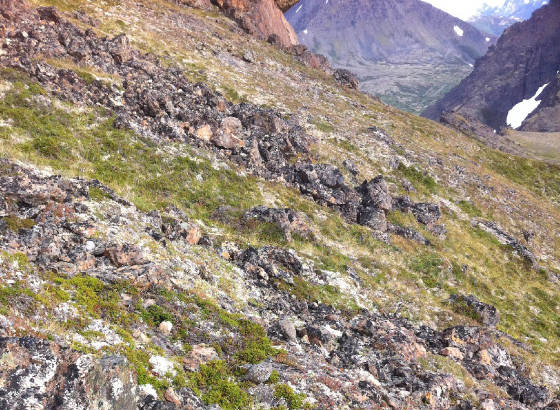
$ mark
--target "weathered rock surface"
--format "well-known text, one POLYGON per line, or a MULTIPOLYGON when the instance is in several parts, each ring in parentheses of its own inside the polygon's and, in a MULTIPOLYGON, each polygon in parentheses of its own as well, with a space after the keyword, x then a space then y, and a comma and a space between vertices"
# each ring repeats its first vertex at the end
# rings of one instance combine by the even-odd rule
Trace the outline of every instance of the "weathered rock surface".
POLYGON ((0 369, 0 378, 2 385, 0 389, 0 407, 17 410, 66 408, 79 409, 90 409, 93 404, 99 408, 118 408, 124 410, 137 410, 137 398, 135 377, 126 360, 121 357, 113 356, 96 359, 76 352, 47 341, 30 337, 21 338, 0 338, 0 356, 2 357, 0 369))
POLYGON ((449 301, 460 309, 462 309, 472 312, 470 313, 483 324, 489 326, 496 326, 501 316, 495 307, 482 302, 472 295, 465 296, 461 295, 452 295, 449 301))
POLYGON ((257 37, 265 40, 272 36, 276 37, 280 45, 287 47, 298 44, 298 38, 290 24, 288 23, 283 14, 274 0, 244 0, 240 1, 228 0, 216 0, 216 4, 239 23, 243 28, 253 35, 257 37))
POLYGON ((290 8, 297 3, 297 0, 277 0, 275 1, 278 7, 284 12, 288 10, 290 8))
POLYGON ((304 214, 294 211, 288 208, 282 209, 268 208, 263 206, 259 206, 248 211, 244 216, 245 219, 255 219, 277 225, 282 231, 285 238, 289 241, 291 241, 293 232, 303 237, 308 237, 310 234, 310 227, 307 218, 304 214))
POLYGON ((359 81, 357 77, 350 71, 346 69, 339 69, 334 70, 334 78, 336 82, 345 87, 357 90, 359 85, 359 81))
MULTIPOLYGON (((37 334, 54 324, 71 331, 47 341, 41 337, 0 339, 0 405, 29 407, 32 399, 48 410, 58 409, 65 400, 76 400, 75 409, 90 409, 92 404, 126 410, 219 409, 202 403, 222 398, 194 391, 190 383, 202 379, 198 372, 226 359, 236 371, 222 378, 210 371, 210 387, 223 386, 237 394, 239 384, 261 408, 287 407, 294 397, 279 397, 275 389, 285 384, 306 395, 316 408, 374 409, 379 408, 472 409, 472 402, 495 403, 498 408, 539 409, 553 399, 546 388, 526 377, 525 367, 501 345, 499 332, 492 328, 424 325, 364 307, 362 278, 370 279, 348 267, 340 268, 310 259, 305 249, 243 243, 219 236, 219 226, 204 226, 172 206, 148 213, 140 210, 97 181, 64 178, 4 159, 0 161, 0 274, 7 284, 30 286, 12 298, 16 313, 0 317, 0 335, 37 334), (138 379, 161 381, 157 384, 135 386, 135 374, 120 357, 102 358, 103 348, 130 354, 132 348, 138 379), (56 283, 80 282, 89 277, 96 278, 80 288, 83 307, 75 303, 77 288, 55 289, 56 283), (40 305, 39 300, 55 291, 62 289, 60 306, 40 305), (466 398, 464 379, 490 380, 466 398), (349 297, 350 301, 339 308, 327 299, 349 297), (95 352, 90 356, 70 349, 68 345, 95 352), (452 363, 453 374, 433 363, 452 363), (116 326, 123 321, 130 322, 126 332, 116 326), (90 368, 79 366, 87 357, 92 359, 90 368), (271 342, 266 355, 259 349, 271 342), (266 383, 274 373, 277 383, 266 383), (203 299, 208 293, 216 302, 203 299)), ((351 187, 338 167, 316 160, 311 148, 314 140, 297 121, 274 110, 247 104, 232 104, 205 85, 188 82, 180 69, 163 67, 154 56, 138 53, 123 36, 102 39, 69 23, 51 8, 24 12, 14 21, 1 18, 8 39, 0 63, 27 73, 46 88, 45 94, 85 106, 106 108, 115 114, 117 125, 134 131, 160 151, 182 144, 211 156, 213 166, 231 165, 259 177, 258 184, 285 183, 292 194, 300 193, 340 213, 349 224, 361 223, 373 229, 360 229, 359 235, 395 233, 428 245, 418 232, 386 223, 387 215, 396 210, 411 214, 425 229, 436 229, 443 215, 439 203, 416 202, 407 197, 392 197, 393 186, 382 175, 351 187), (73 71, 49 64, 50 57, 83 64, 124 79, 121 87, 97 80, 87 83, 73 71)), ((238 213, 277 225, 288 235, 306 233, 311 222, 291 209, 249 205, 238 213)), ((233 207, 221 205, 206 222, 219 219, 233 207)), ((392 140, 379 130, 371 130, 378 139, 392 140)), ((351 164, 339 158, 353 176, 351 164)), ((266 204, 275 204, 277 197, 268 198, 266 204)))

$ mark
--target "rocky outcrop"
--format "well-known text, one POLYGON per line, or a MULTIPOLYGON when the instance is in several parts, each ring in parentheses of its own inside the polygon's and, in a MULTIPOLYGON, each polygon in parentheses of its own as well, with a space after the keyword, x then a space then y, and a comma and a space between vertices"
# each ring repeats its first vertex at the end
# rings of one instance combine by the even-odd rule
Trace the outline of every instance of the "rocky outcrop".
POLYGON ((537 260, 534 254, 516 238, 502 230, 495 222, 483 220, 475 220, 473 225, 493 235, 501 244, 509 246, 534 269, 538 269, 538 265, 537 260))
POLYGON ((475 296, 471 295, 466 296, 462 295, 452 295, 449 300, 454 307, 455 310, 462 314, 469 316, 473 319, 487 326, 491 326, 495 327, 499 321, 500 315, 495 307, 484 303, 478 300, 475 296))
POLYGON ((99 408, 118 408, 124 410, 137 410, 138 401, 137 388, 134 374, 126 360, 118 356, 112 356, 96 359, 90 356, 81 354, 48 341, 31 337, 15 338, 0 338, 0 356, 2 357, 0 369, 0 407, 15 410, 67 408, 76 409, 89 409, 93 403, 99 408))
POLYGON ((274 0, 215 0, 217 5, 240 24, 240 26, 256 37, 266 40, 272 36, 276 38, 280 45, 287 47, 298 44, 298 39, 296 34, 291 26, 284 17, 283 13, 278 7, 274 0))
POLYGON ((287 241, 291 241, 293 232, 301 237, 308 237, 310 234, 310 227, 307 218, 304 214, 294 211, 288 208, 283 209, 269 208, 263 206, 259 206, 248 211, 243 217, 248 220, 254 219, 270 223, 275 225, 282 230, 283 234, 287 241))
MULTIPOLYGON (((325 286, 325 275, 336 273, 322 271, 294 250, 270 246, 244 249, 223 243, 222 248, 230 247, 226 257, 240 268, 243 282, 258 299, 259 312, 271 338, 282 346, 282 358, 245 365, 242 379, 252 383, 249 391, 257 403, 281 407, 282 401, 268 382, 272 374, 302 391, 318 383, 325 387, 313 393, 317 406, 342 406, 352 400, 352 408, 374 408, 385 405, 395 409, 414 402, 416 408, 452 409, 464 386, 460 380, 444 372, 429 371, 420 364, 434 355, 452 360, 475 379, 492 381, 508 393, 502 408, 524 405, 528 408, 541 408, 551 399, 548 390, 523 377, 523 370, 499 343, 493 330, 479 327, 455 327, 440 331, 424 326, 417 326, 395 315, 382 315, 362 310, 349 314, 315 301, 295 298, 287 289, 305 281, 316 287, 325 286)), ((205 304, 198 315, 194 313, 192 303, 170 303, 170 292, 157 290, 174 283, 173 269, 157 270, 145 274, 153 279, 161 274, 161 280, 148 282, 141 276, 131 276, 134 266, 116 266, 104 249, 123 255, 136 255, 135 247, 104 244, 102 240, 85 237, 100 228, 87 192, 88 184, 110 193, 96 182, 41 175, 34 171, 3 161, 0 165, 2 194, 0 213, 35 219, 16 230, 0 229, 0 249, 25 252, 31 262, 41 267, 43 258, 34 257, 35 250, 47 249, 61 260, 79 260, 82 250, 96 261, 93 265, 82 265, 80 270, 109 284, 128 279, 137 289, 145 289, 145 306, 155 306, 154 313, 174 312, 158 319, 150 336, 164 353, 179 354, 176 341, 181 323, 175 319, 186 315, 201 329, 210 329, 241 317, 222 313, 217 323, 208 322, 212 305, 205 304), (52 204, 63 204, 76 211, 59 217, 58 226, 68 227, 43 236, 43 230, 53 220, 40 213, 41 209, 53 209, 54 215, 61 215, 52 204)), ((165 401, 158 401, 152 387, 145 385, 137 386, 135 375, 126 360, 119 356, 98 357, 77 352, 57 342, 32 337, 0 339, 0 404, 19 410, 28 410, 30 403, 46 410, 62 408, 89 409, 91 403, 126 410, 167 409, 216 409, 200 402, 189 388, 168 388, 161 393, 165 401)), ((131 224, 126 218, 148 225, 151 237, 161 224, 175 226, 169 218, 182 218, 179 211, 170 207, 163 216, 156 212, 143 214, 132 206, 121 205, 122 199, 107 195, 105 209, 127 207, 120 218, 115 214, 110 217, 110 230, 116 232, 131 224)), ((203 331, 189 333, 189 350, 180 353, 183 368, 192 373, 220 358, 214 347, 222 335, 203 331)), ((360 186, 364 209, 389 210, 393 203, 383 179, 379 177, 360 186)), ((481 315, 490 326, 498 322, 496 310, 469 295, 465 303, 481 315)), ((152 373, 161 377, 173 371, 173 363, 158 354, 149 358, 152 373)), ((123 343, 97 318, 88 328, 106 331, 103 342, 123 343)), ((320 167, 321 181, 331 186, 342 183, 336 172, 320 167)), ((223 337, 228 346, 240 344, 240 336, 228 330, 223 337)), ((174 229, 164 228, 175 247, 184 242, 184 237, 173 235, 174 229)), ((0 332, 13 333, 9 320, 0 314, 0 332)), ((143 305, 123 296, 122 303, 130 309, 143 305)), ((419 205, 429 219, 438 213, 432 207, 419 205)), ((263 208, 257 214, 272 217, 282 211, 263 208)), ((145 341, 148 330, 143 323, 137 331, 145 341)), ((493 395, 481 390, 478 397, 491 400, 493 395)), ((460 399, 461 408, 470 408, 470 402, 460 399)), ((141 263, 156 265, 147 255, 141 263)), ((122 256, 115 259, 127 264, 129 259, 122 256)))
POLYGON ((334 78, 336 82, 345 87, 357 90, 359 85, 359 81, 357 77, 353 73, 348 70, 344 69, 336 69, 334 73, 334 78))
MULTIPOLYGON (((266 191, 268 185, 295 196, 310 209, 309 218, 287 207, 285 197, 263 194, 262 207, 250 202, 246 210, 223 205, 223 197, 197 223, 176 207, 162 204, 158 211, 139 209, 96 180, 59 176, 5 159, 0 161, 0 274, 2 281, 0 325, 0 338, 0 407, 90 410, 92 406, 129 410, 203 410, 259 408, 375 409, 379 408, 470 409, 476 403, 496 402, 496 408, 541 408, 552 400, 546 388, 526 377, 525 368, 501 345, 499 331, 480 326, 441 328, 414 323, 366 300, 365 281, 376 280, 377 261, 372 260, 371 269, 356 271, 342 240, 339 249, 349 264, 322 260, 323 241, 298 241, 297 250, 285 247, 285 241, 264 244, 237 239, 227 219, 218 220, 229 211, 250 226, 251 221, 274 224, 286 235, 327 234, 309 224, 331 217, 331 211, 316 206, 311 200, 338 212, 349 224, 336 222, 344 239, 357 235, 375 252, 387 247, 366 236, 385 237, 391 232, 428 245, 418 232, 389 224, 386 217, 397 209, 419 222, 419 229, 436 229, 443 215, 439 204, 393 195, 393 179, 380 175, 355 186, 336 165, 318 161, 311 151, 314 140, 294 117, 248 103, 233 104, 206 85, 189 83, 180 69, 161 65, 153 55, 138 53, 123 36, 103 38, 74 26, 53 8, 44 8, 0 21, 9 40, 4 44, 0 61, 15 78, 32 78, 44 87, 40 94, 21 104, 65 102, 112 112, 114 123, 128 132, 111 128, 111 132, 135 135, 134 143, 147 147, 143 154, 183 149, 192 177, 176 184, 197 184, 207 178, 206 169, 234 172, 266 191), (74 70, 54 66, 53 59, 111 74, 123 83, 81 78, 74 70), (320 259, 309 256, 307 246, 319 247, 320 259), (371 228, 355 229, 355 222, 371 228), (32 338, 12 337, 32 333, 32 338)), ((180 198, 180 204, 196 215, 200 198, 180 198)), ((349 158, 338 158, 355 180, 359 170, 349 158)), ((382 130, 370 129, 377 140, 392 141, 382 130)), ((418 244, 399 244, 394 255, 418 244)))
POLYGON ((542 129, 560 132, 560 123, 556 117, 550 117, 557 108, 557 73, 560 63, 560 1, 554 0, 547 5, 536 11, 529 20, 516 24, 508 29, 486 55, 478 61, 472 74, 463 81, 440 101, 427 109, 422 115, 435 120, 439 120, 443 112, 451 111, 465 116, 497 130, 505 127, 508 113, 516 104, 535 95, 538 89, 547 83, 552 86, 545 96, 545 103, 538 107, 533 114, 532 120, 522 127, 527 131, 535 131, 542 129), (542 109, 543 115, 538 114, 542 109))
POLYGON ((507 136, 497 132, 487 125, 467 115, 456 112, 443 112, 440 118, 440 122, 448 127, 453 128, 472 138, 476 139, 481 142, 495 149, 512 154, 523 154, 523 150, 518 147, 515 142, 508 138, 507 136))
POLYGON ((296 4, 297 4, 298 0, 275 0, 277 6, 284 12, 286 11, 296 4))
POLYGON ((305 45, 299 44, 286 49, 286 51, 297 57, 300 62, 307 66, 324 71, 328 73, 332 72, 328 59, 324 56, 319 54, 312 53, 305 45))

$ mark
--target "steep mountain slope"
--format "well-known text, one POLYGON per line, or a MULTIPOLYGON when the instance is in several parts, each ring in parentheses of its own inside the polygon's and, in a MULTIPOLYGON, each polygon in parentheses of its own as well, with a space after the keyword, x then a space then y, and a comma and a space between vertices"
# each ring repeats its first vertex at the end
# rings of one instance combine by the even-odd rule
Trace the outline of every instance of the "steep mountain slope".
POLYGON ((560 78, 558 75, 549 82, 538 98, 540 102, 538 108, 529 115, 523 123, 520 129, 525 131, 544 132, 560 132, 560 78))
MULTIPOLYGON (((537 108, 533 115, 538 116, 539 111, 546 109, 550 112, 551 105, 555 105, 556 96, 554 83, 557 79, 557 73, 560 66, 560 1, 556 0, 535 12, 530 20, 515 25, 508 29, 484 57, 477 61, 474 72, 439 102, 424 112, 427 117, 438 120, 443 111, 452 111, 483 123, 495 129, 499 129, 505 126, 508 112, 521 101, 531 99, 543 85, 548 84, 552 87, 546 91, 547 103, 537 108)), ((542 126, 551 131, 560 131, 560 122, 557 118, 544 115, 542 120, 548 123, 542 126)), ((532 123, 523 127, 527 130, 539 131, 542 127, 536 116, 532 123)))
POLYGON ((356 73, 361 81, 362 89, 380 97, 383 101, 414 112, 420 112, 432 102, 442 96, 468 74, 474 61, 485 53, 491 40, 471 25, 449 15, 419 0, 353 0, 349 1, 331 0, 327 2, 320 0, 302 0, 285 14, 294 28, 301 43, 306 45, 313 51, 327 56, 334 66, 346 68, 356 73))
POLYGON ((559 406, 560 296, 560 168, 500 153, 433 122, 402 112, 348 87, 341 87, 331 75, 302 64, 297 57, 251 36, 217 10, 205 11, 162 0, 105 2, 81 0, 36 0, 30 5, 0 1, 0 29, 4 40, 0 62, 0 409, 241 410, 270 409, 553 409, 559 406))
POLYGON ((484 32, 491 33, 496 36, 500 36, 508 27, 518 22, 528 20, 534 11, 548 3, 548 0, 506 0, 502 6, 494 6, 484 5, 480 12, 468 21, 484 32))

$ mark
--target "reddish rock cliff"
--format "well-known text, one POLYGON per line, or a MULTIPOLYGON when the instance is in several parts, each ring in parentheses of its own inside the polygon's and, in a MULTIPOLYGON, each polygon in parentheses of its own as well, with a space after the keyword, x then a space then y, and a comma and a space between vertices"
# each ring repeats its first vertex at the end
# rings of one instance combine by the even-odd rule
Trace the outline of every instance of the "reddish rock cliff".
POLYGON ((287 47, 298 44, 297 36, 291 26, 286 20, 282 12, 273 0, 217 0, 216 4, 239 23, 243 28, 256 37, 266 39, 273 35, 282 46, 287 47))

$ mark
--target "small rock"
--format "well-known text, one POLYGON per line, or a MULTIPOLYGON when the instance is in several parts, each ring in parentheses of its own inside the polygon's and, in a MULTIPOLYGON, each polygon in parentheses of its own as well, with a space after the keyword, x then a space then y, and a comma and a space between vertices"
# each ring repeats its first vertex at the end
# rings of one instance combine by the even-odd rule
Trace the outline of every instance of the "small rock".
POLYGON ((227 117, 222 120, 221 126, 218 132, 212 136, 211 140, 216 146, 227 149, 232 149, 242 147, 244 146, 244 141, 238 137, 242 131, 242 124, 240 120, 234 117, 227 117))
POLYGON ((465 358, 463 354, 458 348, 454 347, 445 347, 447 348, 442 349, 440 353, 441 355, 445 356, 461 361, 465 358))
POLYGON ((202 232, 199 226, 193 224, 189 224, 187 229, 186 232, 186 241, 191 245, 195 245, 199 243, 201 238, 202 238, 202 232))
POLYGON ((209 142, 211 139, 213 135, 212 129, 210 125, 206 124, 197 129, 195 132, 196 137, 204 141, 209 142))
POLYGON ((266 382, 269 379, 272 372, 272 367, 267 363, 262 363, 251 366, 248 371, 244 377, 244 379, 258 384, 266 382))
POLYGON ((359 172, 354 162, 348 159, 343 161, 343 165, 352 175, 357 176, 359 172))
POLYGON ((481 410, 495 410, 495 405, 493 400, 491 399, 485 399, 481 404, 481 410))
POLYGON ((146 263, 141 250, 137 247, 133 245, 125 244, 120 245, 114 245, 110 247, 105 249, 104 255, 117 267, 137 265, 144 264, 146 263))
POLYGON ((173 326, 173 324, 169 321, 164 321, 160 323, 159 328, 160 331, 165 334, 168 335, 171 333, 173 326))
POLYGON ((296 329, 294 325, 291 320, 285 319, 281 319, 278 324, 282 332, 287 340, 292 341, 296 341, 297 339, 296 329))
POLYGON ((175 376, 176 372, 174 368, 174 363, 164 357, 160 356, 153 356, 149 358, 149 362, 152 367, 153 372, 159 376, 162 377, 169 373, 173 376, 175 376))
POLYGON ((253 52, 249 50, 245 51, 245 52, 243 56, 243 59, 245 62, 252 63, 255 61, 255 57, 253 52))
POLYGON ((85 250, 90 253, 92 253, 95 249, 96 247, 95 242, 91 241, 87 241, 85 245, 85 250))
POLYGON ((180 398, 177 394, 172 387, 168 387, 166 391, 164 393, 164 397, 167 401, 176 405, 177 406, 181 406, 181 402, 180 398))
POLYGON ((218 360, 219 356, 214 348, 206 345, 201 344, 193 346, 192 350, 183 358, 183 365, 186 370, 191 371, 196 371, 199 369, 200 365, 211 361, 218 360))
POLYGON ((150 384, 145 384, 137 386, 141 397, 151 396, 156 400, 158 396, 157 392, 154 387, 150 384))
POLYGON ((428 226, 432 225, 440 219, 442 215, 439 205, 431 203, 417 203, 412 206, 411 210, 413 214, 418 222, 428 226))

